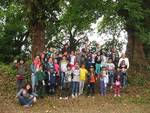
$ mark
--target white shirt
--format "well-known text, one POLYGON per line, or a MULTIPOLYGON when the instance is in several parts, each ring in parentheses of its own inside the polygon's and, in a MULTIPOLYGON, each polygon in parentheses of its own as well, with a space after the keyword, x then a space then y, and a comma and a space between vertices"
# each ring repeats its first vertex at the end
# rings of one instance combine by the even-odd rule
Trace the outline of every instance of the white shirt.
POLYGON ((79 77, 80 73, 80 70, 79 69, 75 69, 73 72, 73 77, 72 81, 76 82, 80 82, 79 81, 80 75, 79 77))
POLYGON ((70 64, 73 65, 75 64, 75 60, 76 56, 72 55, 70 57, 70 64))
POLYGON ((67 62, 63 61, 62 60, 61 65, 60 67, 62 72, 66 72, 67 70, 67 62))

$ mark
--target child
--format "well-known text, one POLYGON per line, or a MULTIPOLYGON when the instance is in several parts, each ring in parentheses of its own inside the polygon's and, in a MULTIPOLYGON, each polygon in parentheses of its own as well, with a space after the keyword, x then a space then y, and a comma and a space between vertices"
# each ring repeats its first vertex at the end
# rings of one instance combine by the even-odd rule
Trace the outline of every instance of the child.
POLYGON ((114 76, 115 66, 113 62, 112 64, 112 59, 110 57, 108 60, 107 66, 109 78, 110 86, 111 90, 114 82, 114 76))
POLYGON ((127 83, 127 71, 126 73, 127 69, 127 65, 125 64, 125 60, 122 60, 121 64, 120 62, 120 68, 119 66, 120 71, 120 75, 121 83, 122 87, 126 87, 127 83))
POLYGON ((90 66, 88 77, 88 88, 87 95, 90 96, 94 96, 95 90, 96 77, 94 71, 94 67, 92 66, 90 66))
POLYGON ((80 69, 80 82, 79 91, 79 95, 82 95, 83 93, 84 85, 86 78, 86 77, 88 73, 88 72, 85 68, 85 64, 82 64, 81 68, 80 69))
POLYGON ((36 70, 37 71, 38 71, 41 64, 40 56, 36 56, 35 60, 34 58, 34 63, 36 70))
POLYGON ((100 53, 99 51, 95 59, 96 65, 95 73, 98 74, 100 74, 101 68, 101 58, 100 53))
POLYGON ((24 61, 22 60, 20 60, 19 64, 16 64, 17 72, 16 78, 17 80, 17 91, 21 91, 19 90, 24 86, 25 72, 25 68, 24 61))
POLYGON ((71 87, 72 75, 72 71, 70 66, 68 64, 67 69, 67 70, 65 74, 64 83, 64 87, 62 89, 62 93, 60 99, 64 99, 62 98, 67 99, 68 99, 69 94, 70 96, 71 87))
POLYGON ((95 58, 96 56, 93 52, 91 55, 92 65, 94 68, 95 70, 95 58))
POLYGON ((36 73, 36 83, 37 89, 37 93, 39 97, 43 98, 45 93, 45 78, 46 76, 44 72, 43 73, 43 68, 41 64, 39 67, 39 69, 36 73))
POLYGON ((71 70, 74 66, 76 61, 76 57, 73 50, 72 52, 71 50, 70 58, 70 62, 71 70))
POLYGON ((52 67, 54 70, 53 58, 51 56, 48 60, 48 66, 47 67, 49 71, 52 67))
POLYGON ((54 95, 55 93, 56 79, 56 75, 53 68, 50 68, 50 70, 48 70, 46 79, 47 81, 47 93, 51 95, 54 95))
POLYGON ((16 97, 17 97, 20 104, 26 107, 28 107, 32 106, 32 104, 36 102, 36 98, 33 94, 32 96, 32 89, 31 84, 28 83, 21 89, 20 90, 17 94, 16 97))
POLYGON ((60 77, 61 82, 60 80, 61 84, 61 90, 63 86, 64 88, 64 81, 65 73, 67 70, 68 61, 66 60, 66 56, 63 56, 62 60, 60 62, 60 68, 61 72, 60 77))
POLYGON ((114 86, 114 94, 115 92, 114 97, 119 96, 120 98, 120 91, 121 87, 120 76, 118 75, 115 81, 114 86))
POLYGON ((49 48, 47 52, 48 56, 51 57, 52 57, 53 53, 53 48, 49 48))
POLYGON ((59 77, 60 74, 60 67, 56 58, 54 61, 54 69, 56 76, 56 84, 58 87, 60 76, 59 77))
POLYGON ((106 67, 102 67, 102 71, 100 77, 100 90, 101 96, 105 96, 106 94, 107 86, 109 79, 108 80, 108 75, 106 69, 106 67))
POLYGON ((36 73, 36 68, 33 62, 32 63, 30 66, 31 72, 31 79, 32 87, 32 91, 35 92, 35 85, 36 73))
POLYGON ((77 97, 79 92, 79 81, 80 75, 79 77, 80 74, 79 65, 77 62, 75 65, 75 69, 73 71, 72 86, 72 98, 77 97))

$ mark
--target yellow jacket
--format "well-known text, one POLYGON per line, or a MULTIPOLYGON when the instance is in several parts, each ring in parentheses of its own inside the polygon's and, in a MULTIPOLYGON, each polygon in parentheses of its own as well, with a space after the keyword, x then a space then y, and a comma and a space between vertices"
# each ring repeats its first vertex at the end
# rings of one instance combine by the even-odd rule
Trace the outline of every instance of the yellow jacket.
POLYGON ((80 68, 80 80, 81 80, 85 81, 86 79, 86 75, 87 77, 88 71, 84 68, 80 68))

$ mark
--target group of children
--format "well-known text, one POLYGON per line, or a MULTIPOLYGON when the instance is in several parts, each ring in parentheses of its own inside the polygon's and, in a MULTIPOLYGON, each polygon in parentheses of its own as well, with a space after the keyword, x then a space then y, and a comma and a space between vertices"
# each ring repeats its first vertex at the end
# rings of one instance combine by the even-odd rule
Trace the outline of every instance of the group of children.
MULTIPOLYGON (((86 94, 86 95, 94 97, 95 92, 97 84, 98 82, 98 86, 99 92, 101 96, 105 96, 108 88, 114 90, 114 97, 119 96, 120 98, 120 91, 122 87, 126 87, 127 83, 127 72, 126 72, 129 67, 129 62, 128 58, 126 58, 124 52, 121 57, 121 58, 118 57, 116 51, 112 51, 108 53, 107 54, 102 51, 94 52, 82 50, 83 51, 71 51, 70 52, 68 48, 64 48, 62 52, 55 51, 51 48, 42 52, 40 55, 35 57, 35 58, 30 66, 31 72, 31 77, 32 91, 36 96, 40 97, 44 97, 45 95, 46 94, 51 95, 55 95, 58 93, 57 90, 60 90, 60 99, 66 99, 70 96, 73 98, 86 94)), ((24 73, 23 63, 22 59, 19 64, 17 66, 17 88, 19 92, 22 88, 23 86, 25 71, 24 73)))

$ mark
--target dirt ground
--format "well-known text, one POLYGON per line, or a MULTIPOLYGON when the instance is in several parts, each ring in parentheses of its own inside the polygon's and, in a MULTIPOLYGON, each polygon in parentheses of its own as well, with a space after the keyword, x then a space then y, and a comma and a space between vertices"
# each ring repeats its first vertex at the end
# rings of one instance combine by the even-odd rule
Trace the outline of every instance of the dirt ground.
POLYGON ((54 97, 48 97, 42 100, 38 100, 37 104, 30 108, 25 108, 21 106, 16 102, 8 102, 3 103, 3 100, 1 101, 0 106, 0 113, 86 113, 84 112, 89 113, 150 113, 150 108, 149 110, 150 105, 146 104, 142 105, 143 104, 124 103, 120 102, 117 100, 117 103, 115 99, 111 99, 110 97, 101 97, 97 95, 94 99, 89 97, 80 97, 75 99, 63 100, 59 100, 58 98, 54 97))
POLYGON ((14 78, 2 75, 1 73, 0 75, 0 113, 150 113, 150 104, 146 103, 140 103, 132 102, 132 100, 137 100, 135 99, 140 97, 136 95, 136 92, 137 90, 134 91, 135 93, 131 94, 130 95, 130 90, 123 93, 122 92, 122 96, 119 98, 114 98, 112 92, 109 92, 107 96, 103 97, 97 94, 96 93, 95 98, 85 96, 81 96, 78 98, 73 98, 75 99, 70 98, 67 100, 59 100, 59 98, 58 96, 52 97, 46 97, 43 99, 38 99, 37 103, 35 104, 30 108, 25 108, 19 105, 16 98, 15 97, 16 92, 15 91, 15 82, 14 78))

